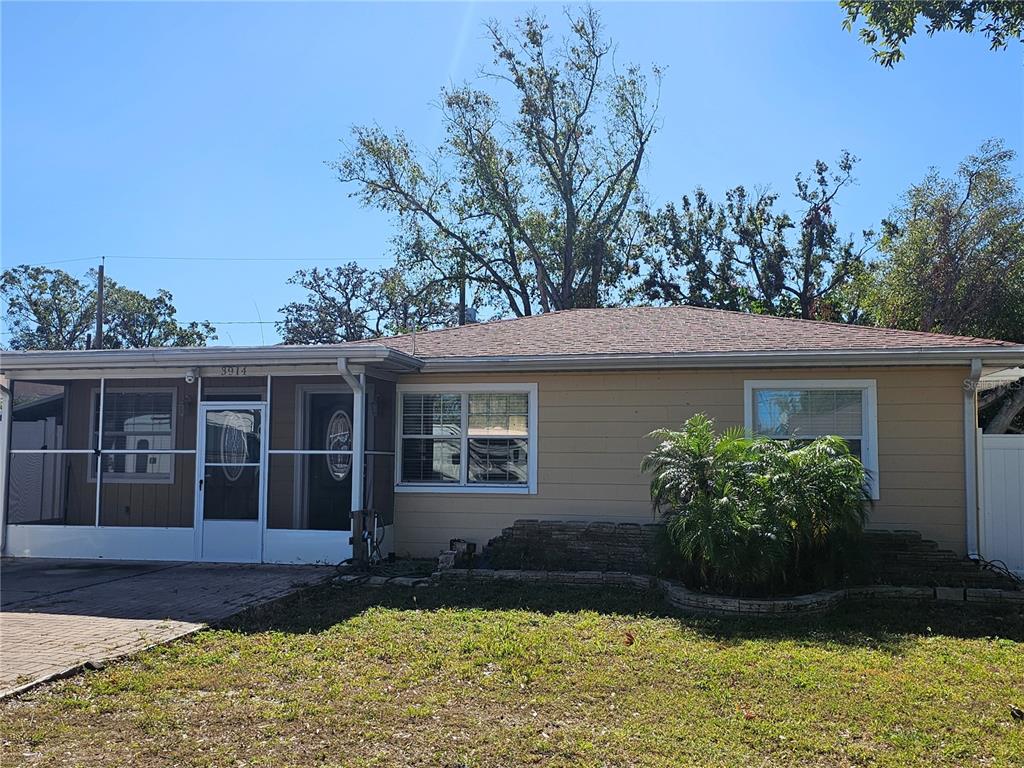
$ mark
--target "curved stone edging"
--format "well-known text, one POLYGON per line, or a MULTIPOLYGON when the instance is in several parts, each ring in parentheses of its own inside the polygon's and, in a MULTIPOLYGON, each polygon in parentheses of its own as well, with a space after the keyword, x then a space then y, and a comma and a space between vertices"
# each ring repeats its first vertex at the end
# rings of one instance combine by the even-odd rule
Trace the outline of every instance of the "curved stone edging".
MULTIPOLYGON (((642 589, 658 589, 673 607, 685 612, 705 615, 766 617, 822 614, 849 600, 860 600, 964 602, 980 605, 1015 605, 1024 608, 1024 591, 972 588, 889 586, 885 585, 857 586, 783 598, 755 599, 715 595, 692 591, 675 582, 655 577, 619 572, 581 571, 577 572, 468 569, 453 568, 435 572, 429 579, 413 580, 423 585, 445 581, 494 580, 575 585, 611 585, 642 589)), ((380 579, 380 584, 393 582, 398 580, 380 579)))

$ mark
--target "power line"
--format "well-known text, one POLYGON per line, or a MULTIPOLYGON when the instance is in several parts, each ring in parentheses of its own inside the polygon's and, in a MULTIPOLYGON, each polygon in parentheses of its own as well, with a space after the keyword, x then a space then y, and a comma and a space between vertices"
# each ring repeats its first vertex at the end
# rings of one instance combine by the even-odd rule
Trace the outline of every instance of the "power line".
MULTIPOLYGON (((299 262, 322 261, 355 261, 360 259, 349 257, 201 257, 179 256, 113 256, 109 258, 129 260, 170 260, 193 261, 223 261, 227 262, 240 261, 278 261, 299 262)), ((392 257, 376 256, 378 257, 361 257, 361 260, 393 260, 392 257)))
POLYGON ((31 264, 28 266, 47 266, 74 262, 89 261, 96 261, 96 258, 92 257, 81 257, 35 264, 31 264))
MULTIPOLYGON (((219 321, 212 320, 208 321, 177 321, 184 326, 194 322, 198 324, 205 322, 215 326, 234 325, 275 325, 284 321, 219 321)), ((13 331, 0 329, 0 336, 8 336, 13 335, 13 331)))
MULTIPOLYGON (((159 260, 217 262, 304 262, 308 263, 342 261, 394 261, 394 257, 380 256, 352 257, 259 257, 179 256, 107 256, 108 259, 122 260, 126 261, 159 260)), ((31 264, 28 266, 50 266, 67 263, 86 261, 96 261, 93 256, 31 264)))

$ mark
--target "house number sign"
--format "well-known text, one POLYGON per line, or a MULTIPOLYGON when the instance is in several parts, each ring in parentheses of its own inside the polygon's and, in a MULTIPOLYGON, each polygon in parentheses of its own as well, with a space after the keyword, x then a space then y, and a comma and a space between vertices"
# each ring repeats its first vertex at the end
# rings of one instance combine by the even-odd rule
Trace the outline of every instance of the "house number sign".
POLYGON ((220 371, 220 376, 243 376, 247 375, 247 366, 221 366, 220 371))

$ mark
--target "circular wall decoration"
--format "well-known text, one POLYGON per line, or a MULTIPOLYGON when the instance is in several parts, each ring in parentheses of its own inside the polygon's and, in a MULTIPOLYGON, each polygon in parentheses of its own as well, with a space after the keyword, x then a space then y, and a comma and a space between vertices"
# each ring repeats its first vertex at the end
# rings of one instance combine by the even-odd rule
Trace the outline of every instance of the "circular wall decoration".
MULTIPOLYGON (((347 412, 339 409, 333 413, 328 423, 325 440, 325 450, 332 451, 352 451, 352 420, 347 412)), ((347 478, 351 470, 352 458, 351 453, 333 453, 325 455, 329 473, 333 479, 340 482, 347 478)))
MULTIPOLYGON (((248 463, 249 448, 246 436, 252 427, 251 422, 241 414, 233 412, 227 412, 221 431, 220 460, 224 465, 235 465, 248 463)), ((245 466, 223 466, 222 470, 228 481, 233 482, 238 481, 244 472, 245 466)))

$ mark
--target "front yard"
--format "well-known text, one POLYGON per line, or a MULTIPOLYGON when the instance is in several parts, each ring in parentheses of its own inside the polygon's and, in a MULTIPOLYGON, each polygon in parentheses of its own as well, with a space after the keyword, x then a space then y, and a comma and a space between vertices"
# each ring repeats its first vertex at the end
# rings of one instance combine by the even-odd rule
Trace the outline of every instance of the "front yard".
POLYGON ((940 766, 1024 764, 1024 722, 1011 718, 1010 705, 1024 706, 1024 618, 1018 613, 966 611, 964 606, 935 608, 849 607, 828 618, 778 624, 680 618, 667 612, 657 597, 600 589, 473 585, 422 589, 318 588, 218 629, 2 703, 3 766, 521 766, 940 766))

